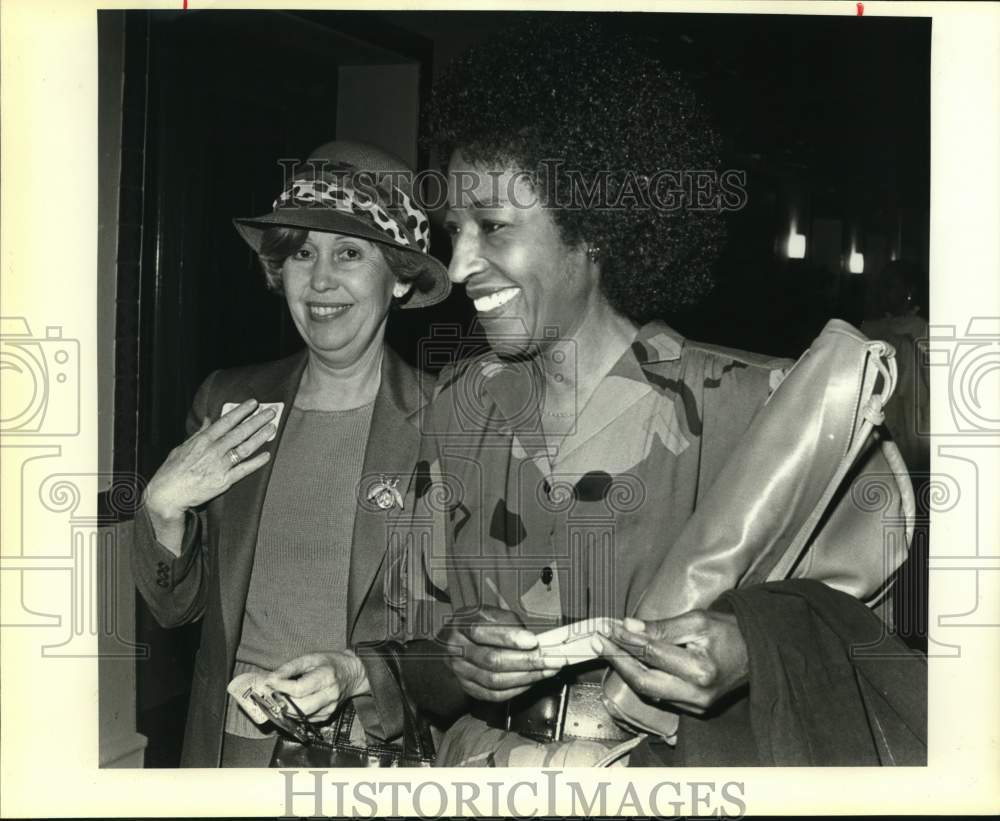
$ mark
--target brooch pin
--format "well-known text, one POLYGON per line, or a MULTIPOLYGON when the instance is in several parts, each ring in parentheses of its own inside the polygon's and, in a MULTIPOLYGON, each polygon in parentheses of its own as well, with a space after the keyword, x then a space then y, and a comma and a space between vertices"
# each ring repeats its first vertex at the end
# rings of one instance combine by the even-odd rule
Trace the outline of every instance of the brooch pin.
POLYGON ((397 504, 400 509, 403 509, 403 499, 397 487, 399 483, 399 478, 390 479, 384 475, 381 475, 379 481, 374 484, 367 497, 369 501, 374 500, 379 509, 388 510, 397 504))

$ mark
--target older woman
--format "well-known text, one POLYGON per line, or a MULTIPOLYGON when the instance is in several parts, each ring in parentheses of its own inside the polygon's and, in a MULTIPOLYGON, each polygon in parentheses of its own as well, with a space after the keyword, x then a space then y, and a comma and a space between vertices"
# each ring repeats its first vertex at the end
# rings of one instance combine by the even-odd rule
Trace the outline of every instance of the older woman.
POLYGON ((203 619, 202 644, 197 656, 182 762, 186 766, 263 766, 271 759, 276 735, 258 727, 227 695, 227 685, 237 673, 260 673, 272 689, 289 694, 312 721, 324 721, 349 698, 359 719, 343 732, 360 744, 391 741, 400 734, 400 693, 376 657, 358 657, 351 648, 384 638, 382 585, 375 582, 386 551, 387 522, 400 512, 417 451, 418 431, 412 419, 425 400, 426 384, 383 343, 392 307, 414 308, 439 302, 450 290, 444 267, 428 253, 428 221, 410 197, 411 172, 397 159, 368 145, 336 141, 317 150, 307 165, 294 173, 269 214, 235 221, 237 229, 260 258, 269 288, 283 295, 306 350, 281 361, 212 373, 197 391, 188 420, 190 438, 174 449, 150 481, 138 522, 133 564, 138 587, 159 622, 166 627, 203 619))
MULTIPOLYGON (((560 18, 498 34, 459 60, 438 86, 428 124, 449 168, 448 228, 454 245, 449 275, 471 298, 493 353, 442 373, 430 418, 436 435, 425 437, 427 470, 451 487, 438 497, 451 499, 445 562, 432 555, 426 564, 448 567, 448 592, 457 617, 439 633, 438 644, 449 648, 453 688, 439 677, 421 694, 422 675, 415 665, 409 683, 427 708, 457 717, 439 750, 439 765, 545 766, 616 761, 639 739, 603 708, 601 681, 610 664, 639 692, 692 714, 745 692, 750 666, 746 639, 732 610, 711 608, 654 625, 623 621, 788 362, 691 342, 662 321, 706 292, 723 234, 720 213, 740 191, 704 171, 717 168, 716 141, 691 90, 656 61, 595 27, 560 18), (576 665, 541 649, 537 633, 591 617, 613 618, 608 637, 594 639, 595 660, 576 665)), ((727 751, 752 749, 747 728, 734 725, 727 751)), ((866 596, 885 582, 882 572, 863 581, 866 596)), ((880 626, 858 601, 839 593, 843 607, 857 606, 880 626)), ((431 667, 434 643, 409 650, 427 653, 431 667)), ((745 763, 767 763, 746 752, 745 763)))

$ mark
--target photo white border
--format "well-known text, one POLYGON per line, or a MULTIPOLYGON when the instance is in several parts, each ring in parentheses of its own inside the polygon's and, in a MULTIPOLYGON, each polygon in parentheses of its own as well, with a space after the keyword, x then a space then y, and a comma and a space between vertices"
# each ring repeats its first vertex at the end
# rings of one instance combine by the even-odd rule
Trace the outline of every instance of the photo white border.
MULTIPOLYGON (((97 471, 96 289, 97 231, 97 9, 151 8, 180 10, 184 2, 92 2, 88 0, 5 0, 0 8, 2 76, 2 232, 0 236, 0 305, 4 316, 25 316, 36 327, 61 326, 65 336, 81 341, 82 434, 61 441, 60 465, 68 472, 97 471)), ((967 437, 952 426, 947 368, 931 368, 934 429, 946 431, 934 447, 934 468, 942 465, 938 446, 969 445, 979 483, 979 522, 944 512, 932 521, 931 545, 937 562, 930 575, 930 637, 961 646, 961 657, 929 659, 929 752, 927 768, 727 768, 606 771, 615 786, 609 802, 612 811, 630 781, 641 796, 657 781, 742 781, 749 814, 985 813, 1000 810, 1000 680, 1000 583, 996 505, 1000 459, 997 437, 967 437), (977 626, 939 626, 938 617, 969 612, 978 593, 977 626)), ((2 711, 0 812, 4 816, 103 816, 282 815, 285 811, 283 777, 276 771, 99 770, 97 766, 97 659, 42 658, 39 648, 63 635, 64 627, 4 628, 0 644, 2 711)), ((995 82, 1000 75, 1000 8, 994 4, 865 2, 863 16, 932 16, 931 235, 931 326, 953 326, 961 336, 975 316, 1000 316, 1000 163, 1000 109, 995 82)), ((855 16, 856 2, 620 2, 427 4, 425 8, 627 10, 855 16)), ((543 774, 522 770, 441 771, 355 771, 353 781, 538 781, 538 815, 550 812, 543 774)), ((298 0, 285 6, 298 9, 418 9, 418 3, 335 3, 298 0)), ((190 9, 279 8, 279 2, 188 2, 190 9)), ((65 587, 54 581, 31 590, 60 613, 65 587)), ((13 487, 3 486, 3 517, 23 504, 13 487)), ((55 549, 64 549, 65 527, 37 534, 55 549)), ((3 525, 3 556, 21 551, 7 525, 3 525)), ((516 799, 521 812, 531 811, 530 789, 516 799)), ((578 770, 581 779, 592 783, 597 772, 578 770)), ((327 779, 351 780, 341 771, 327 779)), ((37 500, 22 500, 28 512, 37 500)), ((403 801, 399 813, 413 812, 403 801)))

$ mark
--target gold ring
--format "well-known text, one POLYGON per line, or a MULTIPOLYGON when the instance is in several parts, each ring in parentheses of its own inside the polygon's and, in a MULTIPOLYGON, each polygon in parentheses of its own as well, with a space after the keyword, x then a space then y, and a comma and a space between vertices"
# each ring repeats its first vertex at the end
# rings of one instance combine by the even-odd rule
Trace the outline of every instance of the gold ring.
POLYGON ((233 467, 237 466, 242 460, 235 448, 228 450, 228 455, 230 460, 233 467))

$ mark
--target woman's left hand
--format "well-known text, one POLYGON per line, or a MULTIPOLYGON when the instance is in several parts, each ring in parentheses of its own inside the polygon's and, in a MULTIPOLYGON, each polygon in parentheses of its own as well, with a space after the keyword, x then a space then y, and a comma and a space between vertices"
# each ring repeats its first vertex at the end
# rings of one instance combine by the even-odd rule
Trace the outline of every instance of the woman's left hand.
POLYGON ((622 625, 614 625, 608 635, 594 636, 593 646, 615 669, 632 689, 645 697, 666 701, 695 714, 703 713, 720 698, 746 682, 749 672, 747 647, 734 614, 695 609, 678 617, 646 622, 627 617, 622 625))
POLYGON ((265 679, 265 684, 272 689, 291 696, 302 711, 313 722, 323 721, 330 717, 345 700, 371 692, 365 668, 355 653, 348 650, 303 655, 286 663, 275 670, 265 679))

